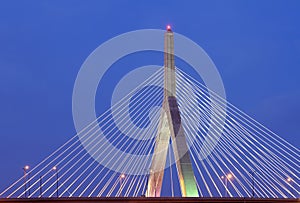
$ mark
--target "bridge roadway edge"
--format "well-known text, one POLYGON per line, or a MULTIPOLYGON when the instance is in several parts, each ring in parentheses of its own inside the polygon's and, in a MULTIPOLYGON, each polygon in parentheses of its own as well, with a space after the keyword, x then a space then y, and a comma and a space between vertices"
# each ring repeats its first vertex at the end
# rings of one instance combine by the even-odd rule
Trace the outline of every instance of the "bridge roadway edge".
POLYGON ((71 197, 67 198, 63 197, 64 198, 0 198, 0 203, 61 203, 119 203, 300 203, 300 199, 294 199, 288 198, 283 199, 267 198, 203 198, 183 197, 185 198, 177 197, 152 197, 154 198, 146 197, 89 197, 91 198, 83 197, 71 197))

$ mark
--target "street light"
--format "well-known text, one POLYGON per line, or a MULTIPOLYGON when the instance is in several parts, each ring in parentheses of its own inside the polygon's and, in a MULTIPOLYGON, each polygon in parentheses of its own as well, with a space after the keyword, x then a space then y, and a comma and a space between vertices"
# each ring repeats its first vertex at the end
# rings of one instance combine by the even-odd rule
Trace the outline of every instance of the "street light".
POLYGON ((228 186, 228 180, 232 179, 233 177, 234 176, 230 173, 228 173, 228 174, 224 176, 223 174, 221 177, 221 179, 225 179, 225 197, 227 197, 228 189, 227 184, 228 186))
POLYGON ((251 174, 252 178, 252 197, 255 197, 255 183, 254 179, 255 173, 257 171, 250 171, 249 173, 251 174))
POLYGON ((124 175, 126 174, 121 174, 119 180, 120 178, 120 195, 122 198, 122 191, 123 187, 122 189, 123 178, 124 180, 126 176, 124 175))
POLYGON ((226 181, 226 195, 225 195, 227 198, 228 190, 228 185, 227 187, 228 183, 228 179, 229 180, 234 177, 233 176, 231 173, 228 173, 226 176, 225 183, 226 181))
POLYGON ((39 197, 42 197, 42 192, 43 194, 42 187, 42 176, 40 176, 39 185, 40 183, 40 187, 39 190, 40 188, 40 193, 39 197))
POLYGON ((52 169, 54 172, 55 170, 56 176, 56 194, 57 198, 59 195, 59 191, 58 190, 59 186, 58 177, 58 170, 56 166, 55 165, 52 169))
MULTIPOLYGON (((287 177, 286 180, 287 184, 291 187, 292 187, 293 181, 294 180, 290 177, 287 177)), ((293 193, 292 190, 291 193, 293 193)), ((291 195, 294 196, 294 194, 291 195)))
POLYGON ((27 179, 28 181, 27 175, 27 171, 28 171, 30 167, 27 165, 22 168, 24 172, 24 193, 25 199, 27 196, 27 179))

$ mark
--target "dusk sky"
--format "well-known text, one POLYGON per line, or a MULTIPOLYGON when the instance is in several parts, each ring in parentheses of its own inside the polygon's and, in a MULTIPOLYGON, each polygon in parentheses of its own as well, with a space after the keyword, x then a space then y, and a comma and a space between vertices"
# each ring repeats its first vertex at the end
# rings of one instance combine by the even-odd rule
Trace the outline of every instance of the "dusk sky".
MULTIPOLYGON (((22 175, 22 167, 27 164, 34 166, 69 139, 76 134, 72 116, 72 91, 77 74, 82 64, 92 51, 105 41, 122 33, 140 29, 165 29, 167 24, 171 24, 175 32, 185 35, 203 48, 214 62, 223 80, 228 101, 236 106, 298 148, 300 144, 300 26, 300 1, 295 0, 285 1, 262 0, 246 1, 146 1, 132 0, 128 1, 70 0, 0 0, 0 7, 0 120, 0 191, 22 175)), ((135 63, 142 65, 164 63, 162 55, 151 64, 151 58, 139 57, 135 63)), ((110 74, 106 81, 116 81, 133 67, 126 67, 117 75, 110 74)), ((114 89, 107 83, 108 90, 114 89)))

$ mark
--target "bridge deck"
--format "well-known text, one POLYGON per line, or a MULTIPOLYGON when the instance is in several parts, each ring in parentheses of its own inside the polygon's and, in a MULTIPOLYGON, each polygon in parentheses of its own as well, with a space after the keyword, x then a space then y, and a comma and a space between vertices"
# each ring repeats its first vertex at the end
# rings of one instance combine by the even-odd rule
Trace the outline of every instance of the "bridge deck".
POLYGON ((158 203, 162 202, 167 203, 194 203, 198 202, 205 203, 257 203, 300 203, 300 199, 281 199, 267 198, 263 199, 261 198, 183 198, 177 197, 173 198, 169 197, 149 198, 141 197, 121 197, 107 198, 101 197, 97 198, 75 197, 70 198, 25 198, 13 199, 1 198, 0 201, 2 203, 42 203, 56 203, 60 202, 65 203, 104 203, 105 202, 112 203, 158 203))

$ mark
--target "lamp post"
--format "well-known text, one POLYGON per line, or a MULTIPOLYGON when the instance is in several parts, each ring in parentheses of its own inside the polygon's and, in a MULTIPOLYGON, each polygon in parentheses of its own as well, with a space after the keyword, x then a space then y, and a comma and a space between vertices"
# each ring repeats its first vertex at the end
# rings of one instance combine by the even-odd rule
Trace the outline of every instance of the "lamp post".
POLYGON ((25 199, 27 196, 27 179, 28 181, 27 175, 27 171, 28 171, 30 167, 27 165, 22 168, 24 173, 24 193, 25 199))
MULTIPOLYGON (((290 177, 287 177, 286 180, 287 184, 291 187, 292 187, 293 181, 294 180, 290 177)), ((295 197, 292 190, 291 191, 292 196, 294 196, 295 197)))
POLYGON ((250 171, 249 173, 251 174, 252 178, 252 198, 256 197, 255 196, 255 182, 254 178, 255 174, 256 171, 250 171))
POLYGON ((119 179, 120 181, 120 195, 122 198, 122 192, 123 188, 122 187, 123 179, 125 179, 125 174, 121 174, 119 179))
POLYGON ((56 195, 58 199, 59 195, 59 189, 58 191, 59 187, 59 182, 58 181, 59 179, 58 174, 58 170, 56 166, 55 165, 52 169, 54 172, 55 170, 56 176, 56 195))
POLYGON ((229 180, 234 177, 233 176, 231 173, 226 174, 228 175, 222 176, 221 175, 221 179, 225 179, 225 197, 227 197, 228 191, 228 180, 229 180))
POLYGON ((40 182, 39 180, 40 185, 40 189, 39 187, 40 190, 40 194, 39 197, 42 197, 42 176, 40 176, 40 182))

